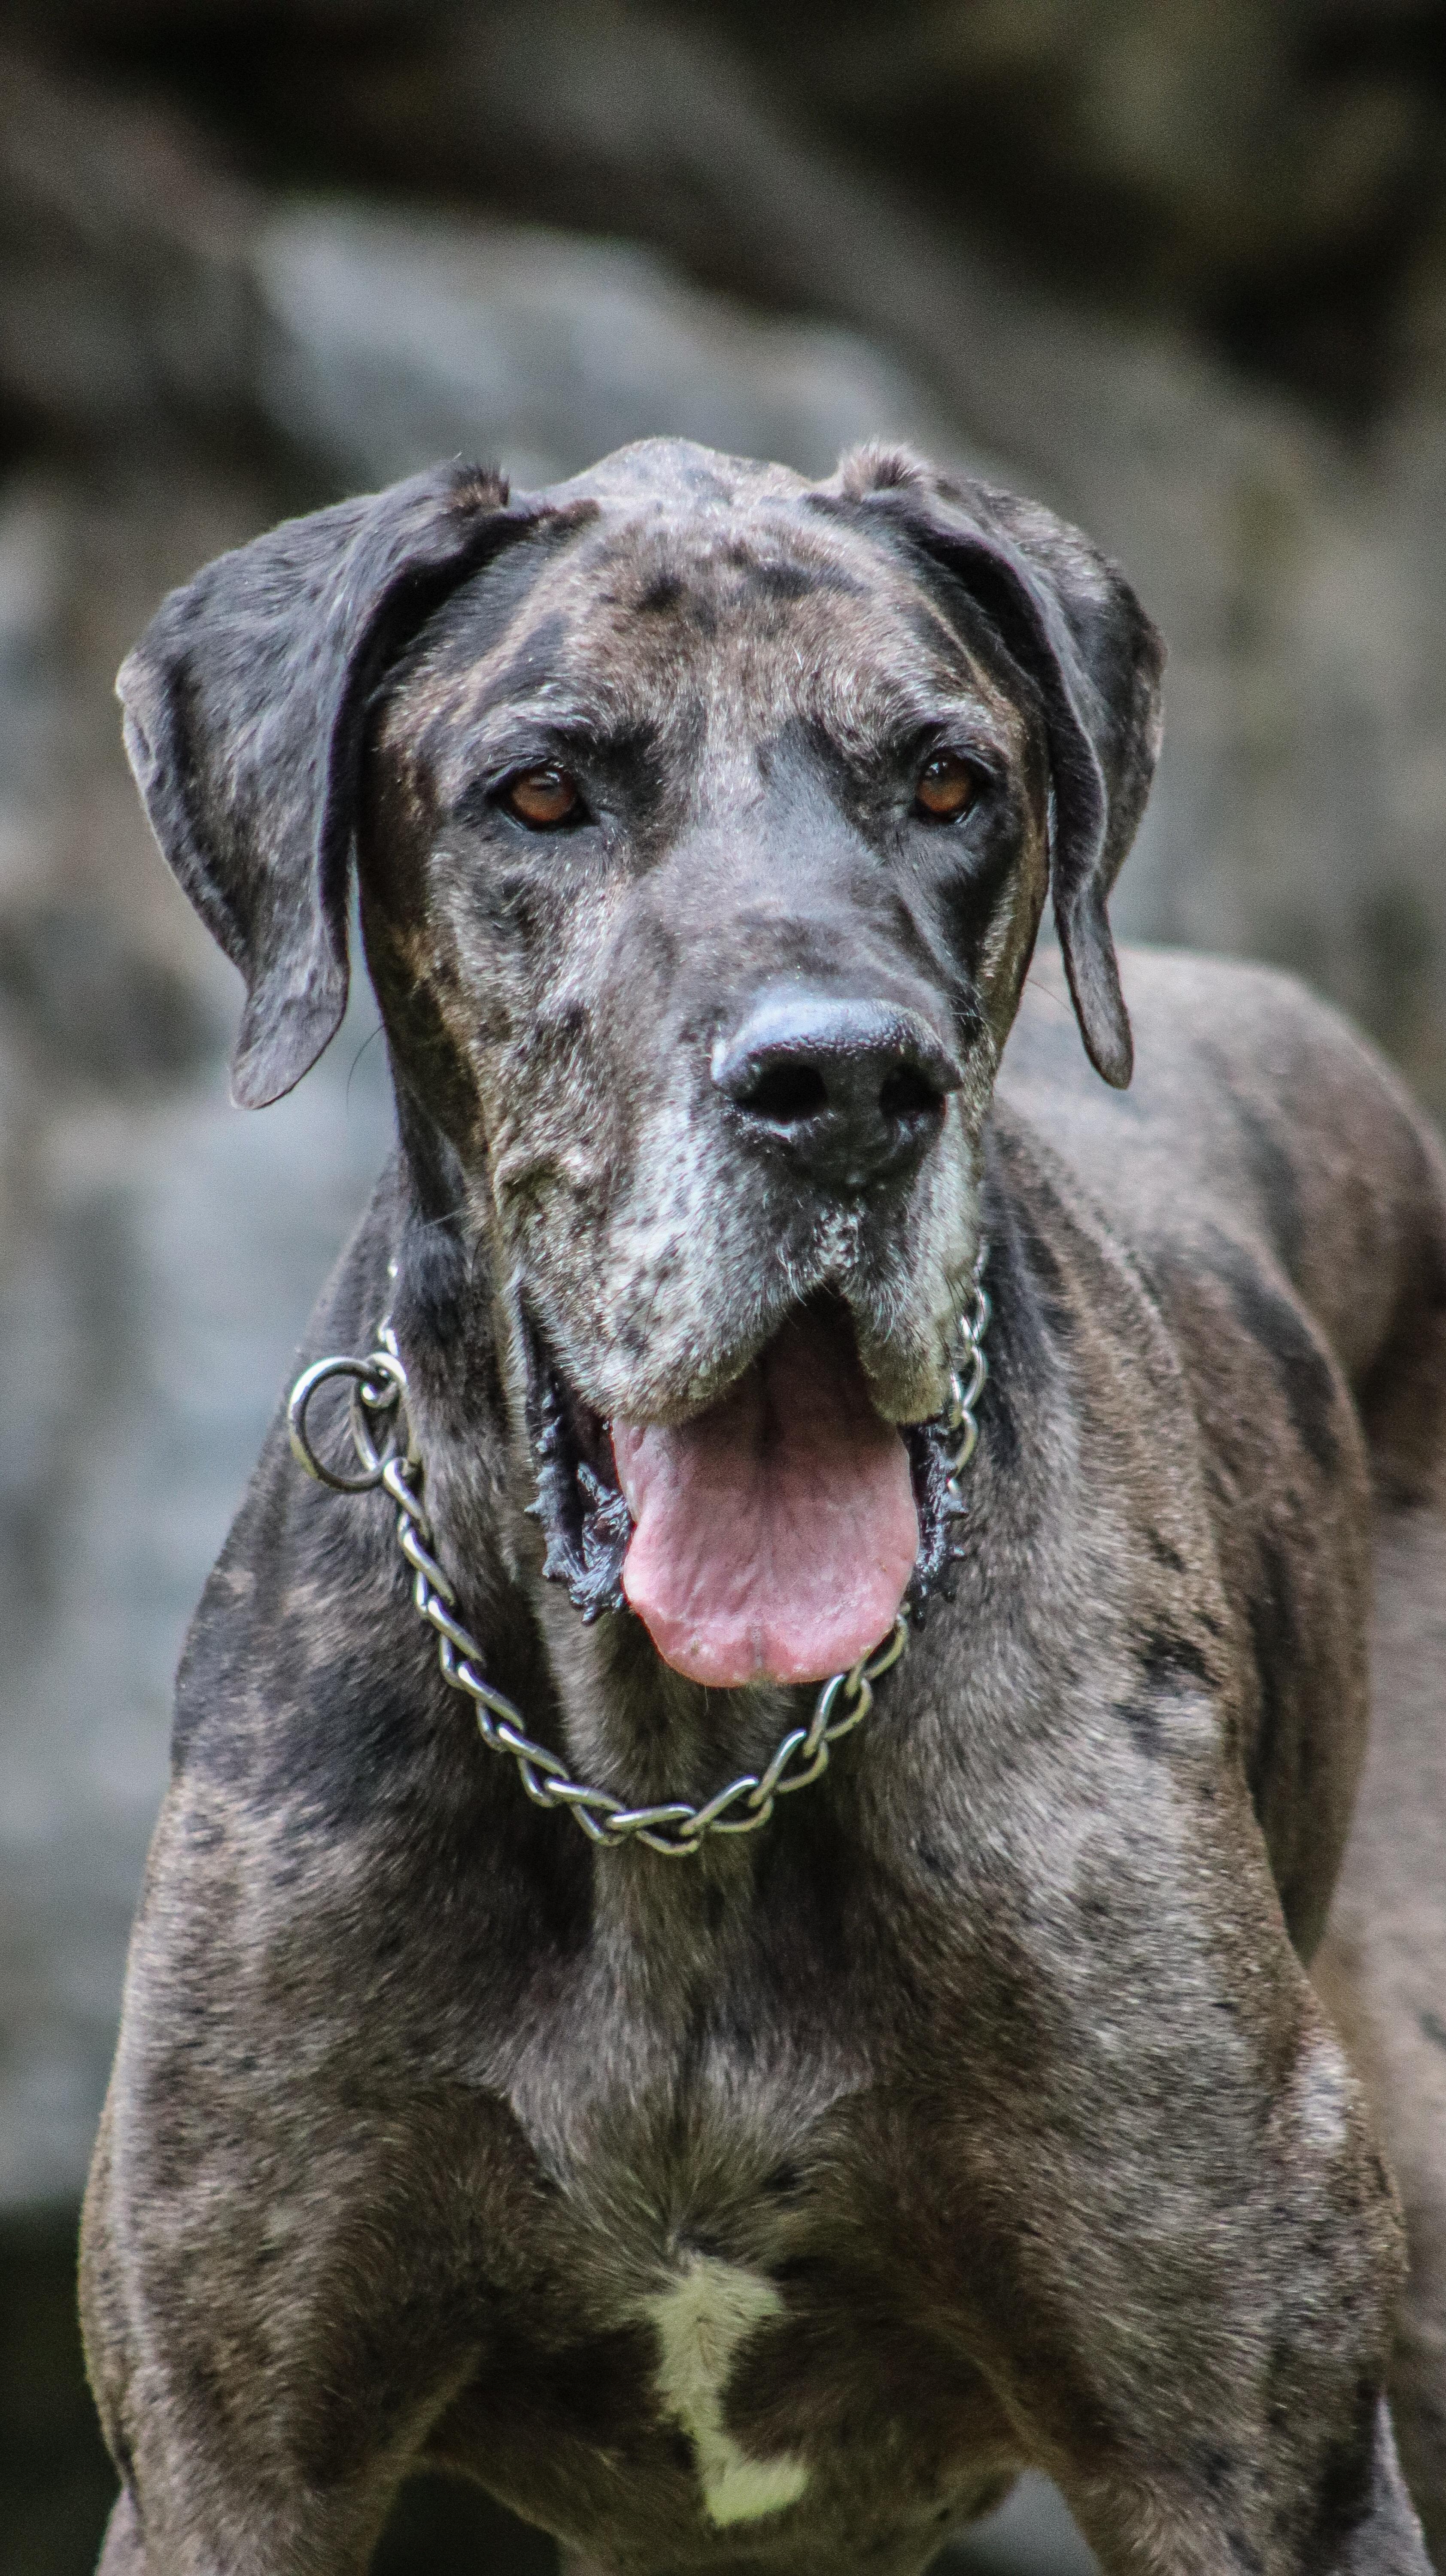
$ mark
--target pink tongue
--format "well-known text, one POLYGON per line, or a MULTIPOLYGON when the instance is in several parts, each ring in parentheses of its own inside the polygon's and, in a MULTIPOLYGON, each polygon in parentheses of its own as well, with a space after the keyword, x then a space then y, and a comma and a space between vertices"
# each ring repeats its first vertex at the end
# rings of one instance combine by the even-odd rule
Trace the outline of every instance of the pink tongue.
POLYGON ((848 1327, 841 1317, 811 1312, 790 1322, 722 1400, 679 1430, 614 1423, 611 1435, 619 1480, 636 1525, 623 1570, 623 1590, 665 1660, 686 1676, 712 1686, 818 1680, 849 1667, 888 1633, 914 1564, 919 1538, 908 1457, 901 1435, 874 1412, 848 1327))

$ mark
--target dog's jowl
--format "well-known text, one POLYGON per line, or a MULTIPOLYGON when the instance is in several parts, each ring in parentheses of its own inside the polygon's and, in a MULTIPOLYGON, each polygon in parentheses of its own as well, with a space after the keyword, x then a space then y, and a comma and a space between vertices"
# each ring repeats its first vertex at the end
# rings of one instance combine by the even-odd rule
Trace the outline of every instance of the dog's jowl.
POLYGON ((1106 2571, 1418 2576, 1446 2522, 1446 2135, 1420 2107, 1446 2095, 1446 1871, 1409 1869, 1446 1775, 1446 1183, 1439 1151, 1383 1066, 1329 1013, 1273 974, 1112 948, 1105 902, 1143 806, 1159 738, 1160 641, 1120 572, 1045 510, 880 450, 850 456, 829 482, 657 442, 536 496, 454 467, 293 523, 211 566, 164 604, 120 676, 129 748, 163 852, 247 983, 234 1090, 259 1107, 299 1081, 341 1019, 353 880, 396 1085, 398 1149, 310 1327, 296 1447, 349 1490, 303 1476, 281 1413, 192 1629, 85 2230, 90 2365, 122 2486, 105 2576, 360 2576, 400 2480, 427 2463, 473 2478, 603 2571, 916 2569, 1028 2465, 1056 2479, 1106 2571), (1366 1751, 1373 1550, 1384 1641, 1366 1751), (1058 943, 1029 970, 1047 901, 1058 943))

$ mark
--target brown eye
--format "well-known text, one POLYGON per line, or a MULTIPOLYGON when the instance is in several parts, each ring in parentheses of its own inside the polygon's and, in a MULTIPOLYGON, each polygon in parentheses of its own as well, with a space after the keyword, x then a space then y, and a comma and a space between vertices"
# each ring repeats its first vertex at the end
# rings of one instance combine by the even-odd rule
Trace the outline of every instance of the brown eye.
POLYGON ((915 807, 932 821, 951 821, 963 815, 974 802, 978 783, 972 770, 955 755, 945 753, 934 756, 924 767, 916 786, 915 807))
POLYGON ((542 766, 523 773, 511 782, 504 799, 507 809, 518 819, 535 828, 553 827, 581 818, 581 799, 575 782, 569 774, 555 767, 542 766))

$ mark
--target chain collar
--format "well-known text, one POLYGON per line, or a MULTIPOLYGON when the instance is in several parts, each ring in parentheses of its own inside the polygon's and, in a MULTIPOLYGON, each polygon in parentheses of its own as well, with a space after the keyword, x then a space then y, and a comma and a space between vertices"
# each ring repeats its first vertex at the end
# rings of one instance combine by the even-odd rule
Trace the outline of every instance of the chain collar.
MULTIPOLYGON (((437 1634, 439 1666, 446 1682, 473 1702, 480 1736, 489 1750, 512 1755, 528 1798, 543 1808, 568 1810, 593 1842, 611 1849, 634 1839, 671 1858, 697 1853, 706 1835, 750 1833, 769 1821, 777 1799, 809 1785, 827 1769, 832 1746, 860 1725, 872 1709, 875 1684, 908 1650, 908 1614, 901 1608, 890 1633, 868 1656, 822 1683, 809 1722, 786 1733, 761 1773, 743 1773, 699 1806, 681 1800, 634 1808, 602 1789, 574 1780, 557 1756, 526 1733, 519 1710, 483 1675, 481 1649, 456 1614, 456 1593, 438 1560, 422 1496, 424 1470, 409 1412, 407 1375, 389 1321, 368 1355, 321 1358, 298 1376, 287 1404, 292 1453, 310 1476, 335 1490, 354 1494, 382 1488, 396 1506, 396 1542, 412 1574, 413 1607, 437 1634), (308 1406, 321 1385, 332 1380, 351 1380, 349 1426, 360 1472, 345 1473, 322 1462, 307 1431, 308 1406)), ((988 1374, 983 1345, 991 1304, 981 1281, 988 1248, 981 1245, 974 1267, 969 1310, 958 1329, 944 1423, 956 1441, 948 1479, 949 1499, 963 1509, 958 1482, 978 1445, 976 1407, 988 1374)))

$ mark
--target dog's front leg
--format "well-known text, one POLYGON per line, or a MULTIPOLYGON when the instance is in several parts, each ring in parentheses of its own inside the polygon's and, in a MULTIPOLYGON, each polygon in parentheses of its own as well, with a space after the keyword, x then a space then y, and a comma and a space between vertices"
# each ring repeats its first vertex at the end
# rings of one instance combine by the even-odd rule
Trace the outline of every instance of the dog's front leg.
POLYGON ((225 2459, 187 2444, 150 2443, 114 2506, 103 2543, 96 2576, 361 2576, 368 2566, 397 2483, 396 2475, 373 2466, 334 2485, 320 2485, 292 2476, 283 2457, 263 2458, 259 2448, 225 2459))
MULTIPOLYGON (((1430 2576, 1429 2562, 1398 2463, 1384 2391, 1403 2256, 1400 2219, 1360 2089, 1281 1935, 1253 1944, 1254 1974, 1231 1982, 1236 1943, 1189 1944, 1190 1982, 1171 1991, 1143 1946, 1122 1960, 1096 1947, 1088 2012, 1072 2031, 1066 2076, 1041 2084, 1054 2126, 1031 2125, 1010 2166, 1031 2178, 1027 2233, 990 2249, 1013 2286, 999 2389, 1032 2458, 1052 2473, 1109 2576, 1430 2576)), ((1171 1929, 1157 1894, 1155 1933, 1171 1929)))
POLYGON ((1057 2474, 1107 2576, 1265 2576, 1385 2576, 1434 2576, 1417 2517, 1399 2465, 1388 2405, 1383 2395, 1375 2400, 1365 2460, 1352 2457, 1350 2445, 1335 2446, 1304 2496, 1293 2479, 1281 2483, 1295 2490, 1271 2495, 1269 2473, 1260 2481, 1262 2510, 1234 2521, 1201 2496, 1191 2497, 1173 2470, 1158 2483, 1129 2481, 1128 2492, 1093 2471, 1077 2482, 1055 2462, 1057 2474))
POLYGON ((180 2527, 172 2514, 164 2516, 164 2529, 149 2543, 134 2496, 128 2488, 116 2499, 95 2576, 281 2576, 359 2576, 368 2564, 377 2533, 346 2528, 355 2515, 315 2510, 315 2500, 300 2517, 273 2512, 270 2501, 237 2519, 226 2516, 227 2529, 221 2538, 180 2527))
POLYGON ((257 2416, 235 2441, 237 2409, 209 2418, 192 2391, 166 2393, 152 2385, 145 2400, 152 2414, 110 2517, 96 2576, 364 2576, 401 2481, 414 2461, 414 2444, 380 2444, 333 2476, 291 2456, 284 2428, 269 2420, 259 2391, 257 2416))
POLYGON ((348 2534, 333 2512, 318 2514, 312 2506, 299 2521, 282 2513, 273 2517, 268 2502, 264 2529, 259 2514, 242 2516, 254 2524, 249 2534, 229 2516, 226 2536, 219 2541, 194 2529, 186 2532, 169 2513, 154 2546, 148 2544, 134 2495, 126 2488, 117 2499, 107 2529, 95 2576, 246 2576, 284 2570, 328 2576, 358 2576, 368 2563, 375 2535, 348 2534))
POLYGON ((471 2364, 488 2288, 465 2268, 475 2253, 476 2167, 489 2146, 486 2115, 464 2096, 452 2114, 366 2089, 364 2068, 341 2088, 305 2083, 302 2042, 248 2016, 244 2065, 237 2061, 219 1997, 210 1995, 204 2044, 174 2040, 181 2017, 167 1977, 134 1977, 118 2068, 97 2146, 82 2238, 82 2302, 89 2367, 108 2442, 125 2483, 103 2547, 103 2576, 362 2576, 398 2487, 471 2364))
POLYGON ((413 2323, 384 2282, 380 2300, 337 2315, 323 2345, 309 2350, 307 2330, 288 2332, 287 2309, 300 2303, 284 2266, 258 2268, 256 2313, 226 2312, 226 2283, 198 2248, 187 2267, 199 2275, 192 2298, 151 2244, 94 2240, 86 2250, 91 2361, 108 2439, 126 2480, 107 2529, 98 2576, 364 2576, 397 2491, 466 2367, 465 2358, 440 2379, 407 2369, 404 2346, 413 2323), (116 2333, 107 2335, 108 2320, 123 2306, 116 2333), (260 2315, 270 2292, 275 2318, 260 2315), (112 2276, 97 2289, 96 2272, 112 2276))

